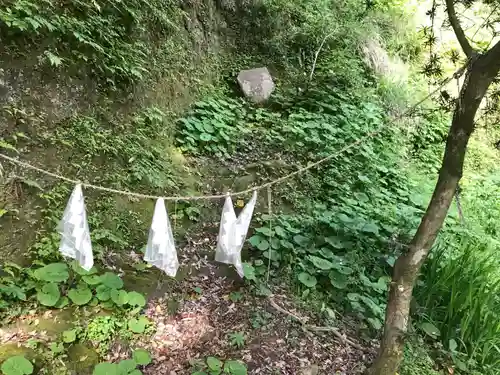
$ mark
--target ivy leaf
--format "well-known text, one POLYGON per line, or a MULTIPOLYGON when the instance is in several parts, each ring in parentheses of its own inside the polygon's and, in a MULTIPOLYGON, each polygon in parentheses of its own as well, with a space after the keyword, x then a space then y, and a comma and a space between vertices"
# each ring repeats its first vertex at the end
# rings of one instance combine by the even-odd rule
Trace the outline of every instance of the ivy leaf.
POLYGON ((25 375, 32 374, 34 370, 32 363, 23 356, 13 356, 4 361, 1 367, 3 374, 8 375, 25 375))
POLYGON ((79 286, 78 288, 69 290, 68 295, 69 299, 74 303, 77 305, 84 305, 88 303, 92 298, 92 293, 90 289, 86 287, 79 286))
POLYGON ((53 263, 40 268, 39 268, 34 271, 34 277, 41 281, 54 282, 62 282, 67 281, 69 277, 68 268, 66 264, 62 263, 53 263))
POLYGON ((43 286, 37 293, 37 299, 42 305, 51 307, 56 305, 61 296, 60 291, 56 283, 48 283, 43 286))
POLYGON ((334 264, 327 260, 316 256, 311 256, 313 255, 309 256, 309 260, 314 264, 314 266, 322 270, 329 270, 333 268, 334 268, 334 264))
POLYGON ((132 356, 133 360, 137 363, 137 365, 145 366, 151 363, 151 357, 148 351, 147 351, 143 349, 138 349, 133 352, 132 356))
POLYGON ((303 272, 298 275, 298 280, 303 284, 309 288, 313 288, 317 284, 317 280, 315 276, 311 275, 310 274, 306 272, 303 272))
POLYGON ((101 277, 101 283, 111 289, 121 289, 123 286, 123 282, 121 278, 117 275, 111 272, 105 272, 101 277))
POLYGON ((137 306, 142 307, 146 305, 146 300, 144 296, 140 293, 133 291, 128 293, 128 304, 132 306, 137 306))

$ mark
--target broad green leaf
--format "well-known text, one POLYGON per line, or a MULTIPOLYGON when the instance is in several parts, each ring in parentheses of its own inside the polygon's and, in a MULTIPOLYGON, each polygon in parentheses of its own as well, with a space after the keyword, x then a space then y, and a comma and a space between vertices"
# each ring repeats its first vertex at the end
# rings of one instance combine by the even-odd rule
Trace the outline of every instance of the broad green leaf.
POLYGON ((309 239, 302 235, 298 234, 293 237, 294 242, 300 246, 305 246, 309 243, 309 239))
POLYGON ((63 282, 68 280, 69 276, 68 268, 66 264, 62 263, 53 263, 37 269, 33 273, 38 280, 50 282, 63 282))
POLYGON ((53 283, 48 283, 43 286, 37 293, 37 298, 40 303, 45 306, 55 306, 61 297, 59 288, 57 284, 53 283))
POLYGON ((348 292, 347 297, 350 301, 358 301, 360 296, 358 293, 349 293, 348 292))
POLYGON ((99 363, 94 369, 92 375, 121 375, 117 364, 105 362, 101 363, 99 363))
POLYGON ((310 274, 306 272, 303 272, 298 275, 298 280, 302 283, 309 288, 313 288, 317 284, 317 280, 315 276, 311 275, 310 274))
POLYGON ((256 280, 255 268, 250 264, 245 262, 244 261, 243 266, 244 277, 249 280, 256 280))
POLYGON ((128 293, 128 304, 132 306, 137 306, 142 307, 146 305, 146 300, 144 296, 140 293, 133 291, 128 293))
POLYGON ((458 346, 457 342, 455 341, 457 340, 451 339, 449 341, 449 349, 451 352, 455 352, 457 350, 458 346))
POLYGON ((315 256, 311 255, 307 258, 314 264, 314 266, 322 270, 329 270, 333 268, 334 268, 334 264, 333 264, 329 261, 322 258, 315 256))
POLYGON ((362 193, 356 192, 358 193, 354 193, 354 195, 359 202, 365 203, 369 201, 369 200, 368 196, 364 193, 362 193))
POLYGON ((333 270, 329 272, 329 276, 331 284, 336 288, 339 289, 344 289, 347 287, 348 283, 348 278, 345 274, 341 273, 336 270, 333 270))
POLYGON ((269 247, 269 242, 265 239, 261 241, 257 246, 258 249, 262 251, 264 251, 268 249, 269 247))
POLYGON ((62 296, 57 302, 54 306, 56 308, 61 309, 65 307, 69 304, 69 300, 66 296, 62 296))
POLYGON ((9 358, 2 363, 1 369, 4 375, 25 375, 32 374, 34 370, 32 363, 23 356, 14 356, 9 358))
POLYGON ((423 322, 425 323, 420 324, 420 328, 429 336, 435 339, 437 339, 440 335, 441 334, 439 329, 434 325, 433 324, 428 322, 423 322))
POLYGON ((379 319, 375 318, 367 318, 368 323, 372 326, 372 328, 378 331, 379 330, 382 328, 382 323, 379 319))
POLYGON ((344 247, 344 243, 340 238, 336 237, 326 237, 325 240, 326 243, 337 249, 343 249, 344 247))
POLYGON ((258 235, 254 235, 248 239, 248 241, 252 246, 257 247, 259 244, 263 239, 262 237, 258 235))
POLYGON ((118 363, 118 367, 120 374, 124 374, 124 375, 128 374, 136 368, 137 364, 135 360, 133 359, 125 359, 127 360, 122 360, 118 363))
POLYGON ((97 285, 101 283, 102 281, 101 277, 98 275, 89 275, 87 276, 82 276, 82 280, 89 285, 97 285))
POLYGON ((284 229, 281 227, 277 226, 273 228, 275 229, 274 230, 277 235, 281 237, 286 237, 286 233, 284 229))
POLYGON ((151 363, 151 357, 148 351, 147 351, 143 349, 137 349, 133 352, 132 357, 137 364, 142 366, 146 366, 151 363))
POLYGON ((370 179, 366 176, 362 175, 358 175, 359 180, 363 182, 368 183, 370 182, 370 179))
POLYGON ((255 229, 255 232, 259 233, 266 237, 269 237, 273 235, 273 233, 269 227, 265 226, 264 227, 260 227, 255 229))
POLYGON ((111 272, 105 272, 101 277, 101 283, 111 289, 121 289, 123 286, 123 282, 121 278, 117 275, 111 272))
POLYGON ((353 219, 342 213, 340 214, 336 217, 344 223, 350 223, 354 220, 353 219))
POLYGON ((104 285, 99 285, 96 289, 96 297, 101 301, 107 301, 111 298, 110 293, 112 289, 104 285))
POLYGON ((68 295, 69 299, 74 303, 77 305, 84 305, 88 303, 92 298, 92 294, 91 290, 87 287, 82 287, 80 286, 77 288, 69 290, 68 295))
POLYGON ((50 343, 49 348, 54 354, 58 354, 64 352, 65 348, 63 343, 56 343, 52 342, 54 343, 50 343))
POLYGON ((133 318, 129 319, 128 324, 129 329, 134 333, 142 333, 144 332, 146 327, 149 322, 146 317, 141 317, 139 318, 133 318))
POLYGON ((213 133, 214 131, 214 130, 213 126, 209 123, 205 123, 204 122, 203 127, 206 133, 213 133))
POLYGON ((138 369, 135 369, 128 374, 129 375, 143 375, 143 372, 142 371, 138 369))
POLYGON ((276 261, 280 260, 280 257, 278 252, 276 251, 268 251, 270 250, 263 252, 263 257, 265 257, 267 259, 271 259, 272 261, 276 261))
POLYGON ((71 343, 75 341, 76 339, 76 330, 67 330, 62 333, 62 338, 64 343, 71 343))
POLYGON ((212 136, 210 134, 206 133, 202 133, 199 135, 199 139, 202 141, 207 142, 211 140, 212 140, 212 136))
POLYGON ((336 267, 336 270, 341 273, 345 275, 349 275, 353 273, 355 271, 351 268, 346 266, 338 266, 340 267, 336 267))
POLYGON ((247 370, 246 365, 239 361, 230 360, 225 362, 224 367, 224 371, 232 375, 247 375, 247 370))
POLYGON ((379 228, 376 224, 372 223, 368 223, 364 225, 361 230, 368 233, 372 233, 378 235, 379 233, 379 228))
POLYGON ((96 267, 93 267, 88 271, 82 268, 77 261, 72 261, 71 264, 72 269, 79 275, 84 276, 88 276, 93 275, 97 273, 97 271, 96 267))
POLYGON ((215 357, 208 357, 206 361, 208 366, 210 370, 219 371, 222 369, 223 363, 222 361, 215 357))
POLYGON ((119 290, 113 289, 110 291, 110 295, 111 299, 116 305, 121 306, 127 303, 128 301, 128 293, 123 290, 119 290))

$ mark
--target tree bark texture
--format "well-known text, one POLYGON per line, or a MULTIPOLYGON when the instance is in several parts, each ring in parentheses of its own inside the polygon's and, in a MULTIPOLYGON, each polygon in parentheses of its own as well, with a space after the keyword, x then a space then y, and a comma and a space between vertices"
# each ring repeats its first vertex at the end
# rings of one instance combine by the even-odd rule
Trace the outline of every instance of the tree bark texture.
POLYGON ((448 135, 444 157, 432 198, 406 253, 400 256, 395 263, 386 312, 385 327, 378 358, 367 372, 371 375, 395 375, 401 362, 404 348, 404 340, 407 330, 413 288, 421 267, 425 260, 442 226, 453 198, 463 171, 463 167, 467 144, 475 126, 474 118, 482 100, 486 93, 489 86, 500 70, 500 46, 496 45, 487 54, 474 57, 467 70, 465 79, 455 108, 451 127, 448 135))

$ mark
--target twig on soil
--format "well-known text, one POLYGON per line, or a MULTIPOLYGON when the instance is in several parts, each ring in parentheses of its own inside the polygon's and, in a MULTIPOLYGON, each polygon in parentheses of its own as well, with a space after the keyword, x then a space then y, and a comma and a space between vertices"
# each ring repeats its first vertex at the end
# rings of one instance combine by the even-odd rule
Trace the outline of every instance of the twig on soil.
POLYGON ((311 325, 306 324, 306 319, 298 317, 298 316, 286 310, 280 306, 274 301, 272 297, 268 297, 269 301, 272 307, 284 314, 288 315, 299 322, 300 322, 303 328, 315 332, 330 332, 340 340, 344 343, 346 343, 359 350, 365 350, 362 346, 354 342, 343 335, 339 332, 337 328, 333 327, 323 327, 311 325))

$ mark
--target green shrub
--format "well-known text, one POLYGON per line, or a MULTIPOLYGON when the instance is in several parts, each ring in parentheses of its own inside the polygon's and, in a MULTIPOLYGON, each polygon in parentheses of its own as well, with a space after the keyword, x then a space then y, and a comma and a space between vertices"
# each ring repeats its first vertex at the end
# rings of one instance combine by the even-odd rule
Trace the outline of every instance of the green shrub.
POLYGON ((479 366, 488 374, 495 374, 494 370, 500 366, 500 317, 497 312, 500 308, 500 275, 498 257, 500 245, 497 241, 486 238, 478 238, 461 230, 457 235, 446 239, 433 249, 415 293, 415 298, 418 303, 417 313, 421 322, 430 322, 438 328, 440 334, 438 338, 446 348, 456 353, 457 363, 470 370, 479 366), (464 354, 467 362, 462 364, 460 353, 464 354), (465 238, 460 241, 459 236, 465 238))
POLYGON ((174 29, 172 20, 177 16, 172 11, 176 9, 170 1, 146 1, 138 0, 123 2, 117 2, 108 0, 96 2, 72 0, 62 4, 54 1, 32 0, 7 0, 0 11, 1 33, 4 40, 9 38, 19 45, 34 47, 39 43, 43 44, 45 49, 39 51, 39 58, 56 67, 63 65, 76 71, 87 69, 102 83, 116 85, 140 80, 147 76, 149 68, 153 65, 151 60, 154 56, 151 39, 162 37, 174 29))
POLYGON ((212 97, 195 103, 192 109, 186 116, 179 119, 178 122, 179 129, 176 139, 182 150, 195 154, 212 154, 220 157, 224 156, 228 157, 235 151, 237 146, 242 143, 244 137, 250 131, 246 127, 245 119, 246 111, 242 101, 228 98, 216 97, 212 97))

